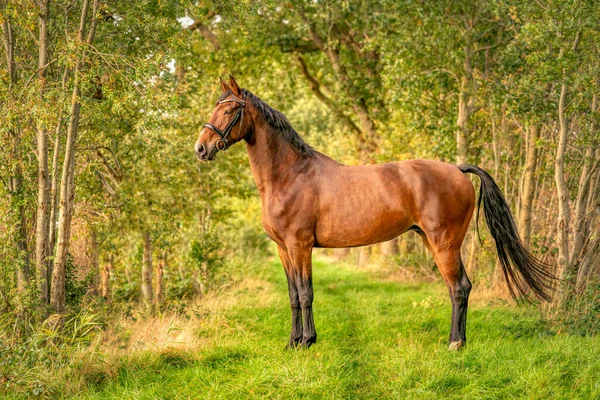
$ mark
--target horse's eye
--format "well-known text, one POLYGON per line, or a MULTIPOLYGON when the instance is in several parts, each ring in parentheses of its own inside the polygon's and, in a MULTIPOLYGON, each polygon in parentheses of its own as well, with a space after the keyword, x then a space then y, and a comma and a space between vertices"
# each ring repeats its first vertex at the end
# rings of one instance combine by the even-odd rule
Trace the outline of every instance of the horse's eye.
POLYGON ((227 115, 231 115, 233 110, 226 110, 224 114, 227 115))

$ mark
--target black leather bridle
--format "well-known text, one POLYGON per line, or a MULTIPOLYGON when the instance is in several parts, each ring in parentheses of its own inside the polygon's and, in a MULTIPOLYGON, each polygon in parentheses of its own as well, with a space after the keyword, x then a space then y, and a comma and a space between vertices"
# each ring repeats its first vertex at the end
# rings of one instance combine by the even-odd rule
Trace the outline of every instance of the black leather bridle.
POLYGON ((243 123, 243 113, 246 102, 246 94, 244 90, 242 99, 235 97, 233 94, 227 98, 218 102, 217 104, 221 104, 229 102, 237 102, 240 106, 237 110, 234 116, 225 128, 222 130, 210 123, 205 123, 202 128, 209 128, 219 135, 220 138, 215 145, 208 158, 211 159, 217 151, 223 151, 227 149, 229 144, 228 138, 233 128, 240 119, 242 121, 239 128, 241 131, 241 126, 243 123))

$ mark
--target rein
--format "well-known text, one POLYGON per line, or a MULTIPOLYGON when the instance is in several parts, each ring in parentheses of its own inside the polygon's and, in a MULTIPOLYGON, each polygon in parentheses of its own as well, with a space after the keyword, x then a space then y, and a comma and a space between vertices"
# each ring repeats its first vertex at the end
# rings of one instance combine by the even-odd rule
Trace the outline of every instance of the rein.
POLYGON ((212 158, 217 151, 223 151, 227 149, 229 144, 228 137, 236 123, 241 120, 239 130, 241 130, 241 126, 243 123, 243 113, 246 102, 246 92, 244 91, 242 99, 235 97, 232 93, 231 97, 220 101, 216 104, 221 104, 229 102, 235 102, 240 104, 234 116, 224 129, 222 130, 210 123, 205 123, 202 128, 209 128, 219 135, 220 137, 208 158, 212 158))

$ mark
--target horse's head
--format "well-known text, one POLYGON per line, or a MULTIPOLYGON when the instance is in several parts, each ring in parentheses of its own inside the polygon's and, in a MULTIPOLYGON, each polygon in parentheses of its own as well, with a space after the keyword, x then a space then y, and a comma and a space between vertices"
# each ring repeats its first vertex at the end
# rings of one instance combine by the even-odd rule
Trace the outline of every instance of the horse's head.
POLYGON ((238 86, 234 78, 231 75, 229 85, 220 79, 222 94, 216 106, 208 123, 204 124, 200 132, 199 137, 195 145, 195 154, 200 161, 212 161, 218 151, 224 151, 230 146, 244 138, 250 130, 252 121, 251 118, 245 118, 246 96, 246 92, 238 86))

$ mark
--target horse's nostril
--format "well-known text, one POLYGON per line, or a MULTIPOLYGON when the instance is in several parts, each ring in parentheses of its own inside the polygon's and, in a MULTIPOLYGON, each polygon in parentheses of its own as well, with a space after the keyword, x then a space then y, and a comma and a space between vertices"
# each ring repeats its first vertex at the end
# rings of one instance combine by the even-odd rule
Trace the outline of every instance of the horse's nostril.
POLYGON ((196 149, 197 154, 202 156, 203 155, 206 153, 206 149, 204 145, 202 144, 197 144, 196 149))

